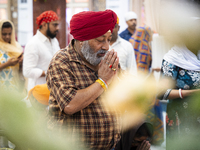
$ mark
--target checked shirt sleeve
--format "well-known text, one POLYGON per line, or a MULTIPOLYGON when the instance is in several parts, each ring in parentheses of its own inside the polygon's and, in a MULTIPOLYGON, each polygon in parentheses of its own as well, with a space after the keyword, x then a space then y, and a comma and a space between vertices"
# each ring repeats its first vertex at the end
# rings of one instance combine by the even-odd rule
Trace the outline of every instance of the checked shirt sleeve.
POLYGON ((71 70, 72 66, 69 65, 69 61, 61 54, 62 55, 57 55, 51 62, 49 66, 49 69, 47 73, 47 84, 52 96, 55 98, 61 111, 63 111, 65 107, 66 107, 76 94, 77 92, 76 90, 74 76, 72 71, 71 70))

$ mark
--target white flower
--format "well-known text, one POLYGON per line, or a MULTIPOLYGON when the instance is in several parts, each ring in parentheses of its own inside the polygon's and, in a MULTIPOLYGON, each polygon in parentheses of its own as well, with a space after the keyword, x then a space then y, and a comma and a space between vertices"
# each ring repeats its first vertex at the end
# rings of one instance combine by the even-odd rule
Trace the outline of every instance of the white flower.
POLYGON ((200 117, 198 117, 197 120, 200 124, 200 117))
POLYGON ((180 70, 179 73, 182 77, 183 76, 185 75, 185 71, 184 70, 180 70))
POLYGON ((188 85, 184 85, 184 89, 190 89, 190 86, 188 85))
POLYGON ((171 88, 173 83, 166 79, 161 79, 158 84, 152 76, 147 78, 145 75, 141 74, 136 77, 134 77, 127 73, 121 77, 119 78, 122 80, 117 80, 115 79, 112 84, 112 85, 109 86, 109 90, 105 93, 104 98, 102 101, 106 109, 108 109, 112 112, 118 111, 121 116, 123 121, 122 120, 122 125, 124 129, 126 129, 132 126, 137 123, 146 116, 143 114, 148 111, 150 107, 154 104, 156 95, 159 90, 171 88))
POLYGON ((163 73, 167 76, 172 76, 172 73, 169 71, 172 71, 172 68, 171 70, 169 66, 163 66, 163 73))
POLYGON ((190 133, 190 129, 189 128, 185 128, 185 132, 188 133, 190 133))
POLYGON ((198 83, 196 82, 193 83, 194 86, 198 86, 198 83))
POLYGON ((185 109, 188 107, 188 103, 186 102, 185 103, 184 101, 183 106, 185 109))
POLYGON ((192 81, 199 82, 200 80, 200 73, 197 73, 193 71, 188 71, 188 74, 191 76, 192 80, 192 81))

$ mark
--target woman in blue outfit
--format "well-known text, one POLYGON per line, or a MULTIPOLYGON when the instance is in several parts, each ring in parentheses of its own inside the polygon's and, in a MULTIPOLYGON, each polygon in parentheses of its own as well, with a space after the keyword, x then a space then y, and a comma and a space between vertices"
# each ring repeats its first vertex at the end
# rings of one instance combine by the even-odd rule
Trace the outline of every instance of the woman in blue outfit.
MULTIPOLYGON (((188 49, 189 45, 186 46, 184 45, 174 46, 164 57, 161 70, 163 76, 170 78, 174 81, 175 85, 175 89, 168 89, 163 95, 162 99, 170 99, 167 107, 166 128, 166 148, 171 150, 176 149, 174 146, 178 146, 170 143, 170 141, 176 140, 177 144, 181 137, 190 137, 194 134, 193 130, 196 130, 195 135, 200 136, 200 116, 193 110, 193 106, 191 102, 195 102, 189 96, 194 94, 200 92, 199 87, 200 89, 200 61, 198 57, 193 52, 188 49)), ((187 145, 184 149, 192 149, 191 145, 181 143, 187 145)))
POLYGON ((22 49, 18 42, 15 39, 15 31, 14 26, 12 22, 8 20, 0 20, 0 87, 4 89, 5 90, 19 90, 19 86, 20 88, 22 85, 21 81, 23 81, 23 78, 21 70, 22 63, 23 57, 22 53, 22 49))

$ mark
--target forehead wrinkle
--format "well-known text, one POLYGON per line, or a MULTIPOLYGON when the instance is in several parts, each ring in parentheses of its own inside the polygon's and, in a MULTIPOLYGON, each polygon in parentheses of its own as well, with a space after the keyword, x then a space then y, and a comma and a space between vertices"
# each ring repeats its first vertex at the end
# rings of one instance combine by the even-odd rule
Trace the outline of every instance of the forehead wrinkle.
MULTIPOLYGON (((96 38, 96 39, 102 37, 104 38, 107 37, 106 35, 102 35, 102 36, 96 38)), ((110 36, 109 34, 109 37, 112 37, 112 33, 110 36)))

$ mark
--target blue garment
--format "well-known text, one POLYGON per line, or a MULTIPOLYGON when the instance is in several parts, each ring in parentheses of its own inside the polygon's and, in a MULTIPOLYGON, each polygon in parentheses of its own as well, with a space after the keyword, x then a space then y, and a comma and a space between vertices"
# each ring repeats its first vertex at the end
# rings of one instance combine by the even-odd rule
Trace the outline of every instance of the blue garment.
POLYGON ((147 113, 146 121, 151 123, 153 126, 154 131, 153 136, 151 140, 151 143, 157 145, 161 144, 164 140, 164 128, 163 124, 162 109, 160 101, 156 99, 154 106, 150 109, 147 113))
MULTIPOLYGON (((166 126, 167 146, 167 150, 168 148, 168 139, 169 139, 186 136, 184 137, 190 137, 192 132, 196 134, 194 135, 200 135, 200 114, 196 111, 194 111, 194 107, 196 100, 193 98, 189 97, 185 97, 182 99, 178 98, 178 99, 169 100, 169 102, 167 108, 166 126)), ((172 79, 175 83, 175 87, 176 89, 180 89, 180 88, 185 90, 194 89, 200 88, 200 72, 198 71, 186 70, 177 66, 174 65, 164 60, 163 61, 161 71, 162 73, 162 77, 168 77, 172 79)))
MULTIPOLYGON (((5 68, 0 71, 0 86, 4 89, 8 90, 12 90, 17 89, 16 84, 16 82, 14 78, 14 72, 12 71, 16 70, 17 67, 13 66, 9 66, 5 68)), ((0 64, 6 63, 11 57, 10 53, 4 51, 0 49, 0 64)))
POLYGON ((128 27, 126 30, 122 31, 119 35, 120 37, 128 41, 129 41, 129 40, 132 35, 133 34, 129 32, 128 27))

